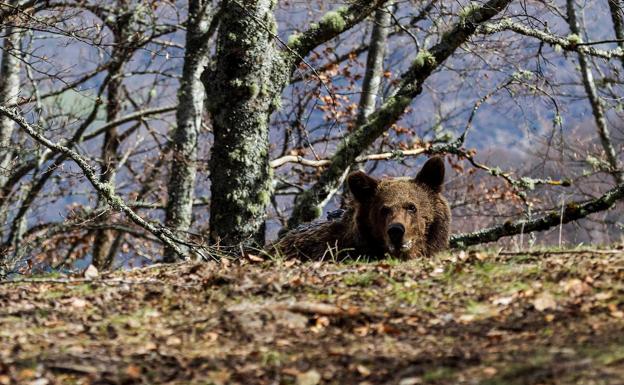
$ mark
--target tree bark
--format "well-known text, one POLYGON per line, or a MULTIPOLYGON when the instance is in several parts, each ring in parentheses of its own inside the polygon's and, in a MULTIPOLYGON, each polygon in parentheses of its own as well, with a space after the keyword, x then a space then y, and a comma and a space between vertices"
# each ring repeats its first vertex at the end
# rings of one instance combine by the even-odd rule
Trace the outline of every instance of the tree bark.
MULTIPOLYGON (((128 44, 130 23, 132 19, 130 14, 120 12, 116 17, 115 24, 110 25, 113 32, 114 42, 112 53, 112 62, 109 68, 107 90, 106 119, 107 123, 117 120, 122 104, 122 76, 124 64, 129 58, 132 51, 128 44)), ((102 146, 100 184, 111 186, 114 194, 115 184, 115 177, 117 170, 119 140, 116 126, 112 126, 106 130, 102 146)), ((114 255, 111 251, 115 238, 115 231, 110 229, 103 229, 95 231, 92 259, 92 264, 101 270, 108 269, 112 264, 114 255)), ((105 212, 100 219, 101 224, 110 221, 111 212, 105 212)), ((99 193, 98 198, 98 207, 108 204, 104 196, 99 193)))
POLYGON ((214 141, 210 163, 211 188, 210 237, 213 243, 226 246, 245 245, 263 245, 265 211, 272 194, 271 169, 269 165, 269 151, 268 125, 271 112, 279 105, 282 91, 286 86, 292 73, 312 50, 356 25, 388 0, 362 1, 354 2, 348 7, 328 12, 317 23, 313 23, 307 31, 293 35, 284 50, 278 50, 275 45, 277 28, 273 13, 276 2, 269 0, 258 0, 242 2, 235 0, 225 0, 221 7, 215 69, 205 71, 201 78, 207 93, 207 107, 213 119, 214 141))
MULTIPOLYGON (((7 106, 11 106, 16 104, 20 85, 20 71, 21 67, 19 58, 22 33, 16 27, 8 26, 3 30, 5 35, 2 55, 2 59, 0 65, 0 105, 7 106)), ((9 175, 12 168, 11 164, 15 158, 15 153, 12 147, 12 135, 16 124, 9 118, 5 116, 0 116, 0 191, 12 188, 14 186, 7 186, 9 179, 9 175)), ((8 212, 4 205, 0 205, 3 208, 0 211, 0 242, 3 238, 8 212)))
POLYGON ((385 51, 391 17, 389 8, 392 6, 393 1, 387 2, 387 9, 378 9, 375 13, 375 17, 369 45, 366 68, 362 86, 362 92, 359 104, 358 115, 356 125, 360 126, 364 124, 367 118, 375 109, 378 97, 381 80, 383 76, 383 67, 385 55, 385 51))
MULTIPOLYGON (((615 36, 618 41, 618 47, 624 50, 624 19, 621 12, 624 12, 622 0, 608 0, 611 15, 614 27, 615 36)), ((622 64, 624 67, 624 58, 621 58, 622 64)))
POLYGON ((273 42, 273 34, 268 31, 276 26, 273 14, 274 1, 268 0, 245 1, 244 8, 238 1, 223 1, 219 26, 215 71, 205 71, 202 79, 207 93, 208 108, 213 120, 214 142, 209 166, 211 177, 210 236, 214 244, 226 246, 242 245, 249 246, 261 246, 264 242, 264 227, 265 211, 272 193, 272 176, 269 164, 269 118, 276 102, 280 97, 284 74, 283 68, 275 65, 280 56, 273 42), (267 27, 258 26, 259 21, 267 27))
MULTIPOLYGON (((592 70, 585 54, 578 51, 579 64, 585 90, 589 100, 601 143, 603 149, 610 167, 610 173, 614 179, 616 184, 624 184, 624 175, 620 167, 614 146, 613 145, 605 116, 603 103, 598 93, 594 80, 592 70)), ((580 40, 582 35, 576 12, 574 0, 567 0, 567 10, 568 22, 571 32, 580 40)))
MULTIPOLYGON (((0 72, 0 104, 6 106, 11 106, 16 104, 19 91, 20 81, 20 61, 19 57, 20 53, 21 33, 15 26, 7 26, 4 30, 5 35, 0 72)), ((11 146, 11 140, 15 125, 11 119, 5 116, 0 116, 0 186, 4 186, 7 181, 7 176, 13 156, 14 152, 11 146)))
MULTIPOLYGON (((165 225, 180 238, 184 239, 191 224, 196 171, 198 135, 200 130, 205 93, 200 78, 201 74, 207 62, 209 37, 205 36, 209 29, 210 1, 200 0, 190 0, 189 5, 189 15, 187 24, 185 56, 180 87, 178 91, 178 107, 176 113, 176 119, 177 125, 174 131, 171 143, 172 155, 172 162, 168 186, 168 200, 165 225)), ((174 262, 178 254, 166 247, 164 257, 165 262, 174 262)))

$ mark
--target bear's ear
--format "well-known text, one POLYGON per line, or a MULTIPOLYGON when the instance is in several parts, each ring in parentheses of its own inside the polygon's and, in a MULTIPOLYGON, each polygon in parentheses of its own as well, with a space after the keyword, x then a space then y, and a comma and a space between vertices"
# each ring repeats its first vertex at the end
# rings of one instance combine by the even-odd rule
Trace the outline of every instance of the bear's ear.
POLYGON ((374 196, 378 183, 376 179, 369 176, 362 171, 356 171, 348 175, 347 182, 350 190, 356 200, 360 202, 363 202, 368 200, 374 196))
POLYGON ((444 162, 442 158, 438 156, 434 156, 429 159, 415 178, 415 182, 423 184, 429 187, 435 192, 441 192, 444 180, 445 168, 444 162))

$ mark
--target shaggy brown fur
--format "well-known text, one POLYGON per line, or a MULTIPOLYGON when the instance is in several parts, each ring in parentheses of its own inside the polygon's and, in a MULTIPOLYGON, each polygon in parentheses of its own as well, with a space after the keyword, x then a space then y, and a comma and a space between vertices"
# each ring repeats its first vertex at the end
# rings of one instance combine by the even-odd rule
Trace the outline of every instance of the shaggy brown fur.
POLYGON ((448 247, 450 220, 450 210, 447 202, 441 193, 444 176, 444 161, 439 157, 431 157, 414 179, 403 178, 378 180, 360 171, 350 174, 347 180, 351 195, 346 212, 337 220, 307 225, 290 231, 269 247, 269 252, 276 252, 288 258, 313 259, 328 259, 333 256, 345 257, 345 253, 353 257, 362 255, 379 258, 389 255, 400 258, 428 257, 448 247))

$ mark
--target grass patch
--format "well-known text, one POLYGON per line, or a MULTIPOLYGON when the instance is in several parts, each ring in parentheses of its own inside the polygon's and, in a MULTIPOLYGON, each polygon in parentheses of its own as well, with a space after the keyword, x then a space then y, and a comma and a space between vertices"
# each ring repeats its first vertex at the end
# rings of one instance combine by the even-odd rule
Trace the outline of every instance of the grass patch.
POLYGON ((372 285, 380 278, 380 274, 373 272, 368 271, 360 273, 353 273, 346 275, 343 279, 343 283, 348 286, 354 287, 367 287, 372 285))
POLYGON ((452 368, 441 366, 443 367, 438 367, 431 370, 426 371, 422 376, 422 381, 425 383, 435 383, 446 380, 450 380, 454 378, 456 374, 456 370, 452 368))

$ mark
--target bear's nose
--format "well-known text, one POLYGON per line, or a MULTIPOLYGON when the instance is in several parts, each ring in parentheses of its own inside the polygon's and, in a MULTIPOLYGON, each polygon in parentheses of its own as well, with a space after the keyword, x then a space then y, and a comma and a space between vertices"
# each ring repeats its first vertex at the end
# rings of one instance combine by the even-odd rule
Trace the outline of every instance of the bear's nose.
POLYGON ((398 223, 392 223, 388 228, 387 232, 390 239, 393 244, 397 244, 397 245, 402 243, 402 240, 405 233, 405 228, 402 224, 398 223))

